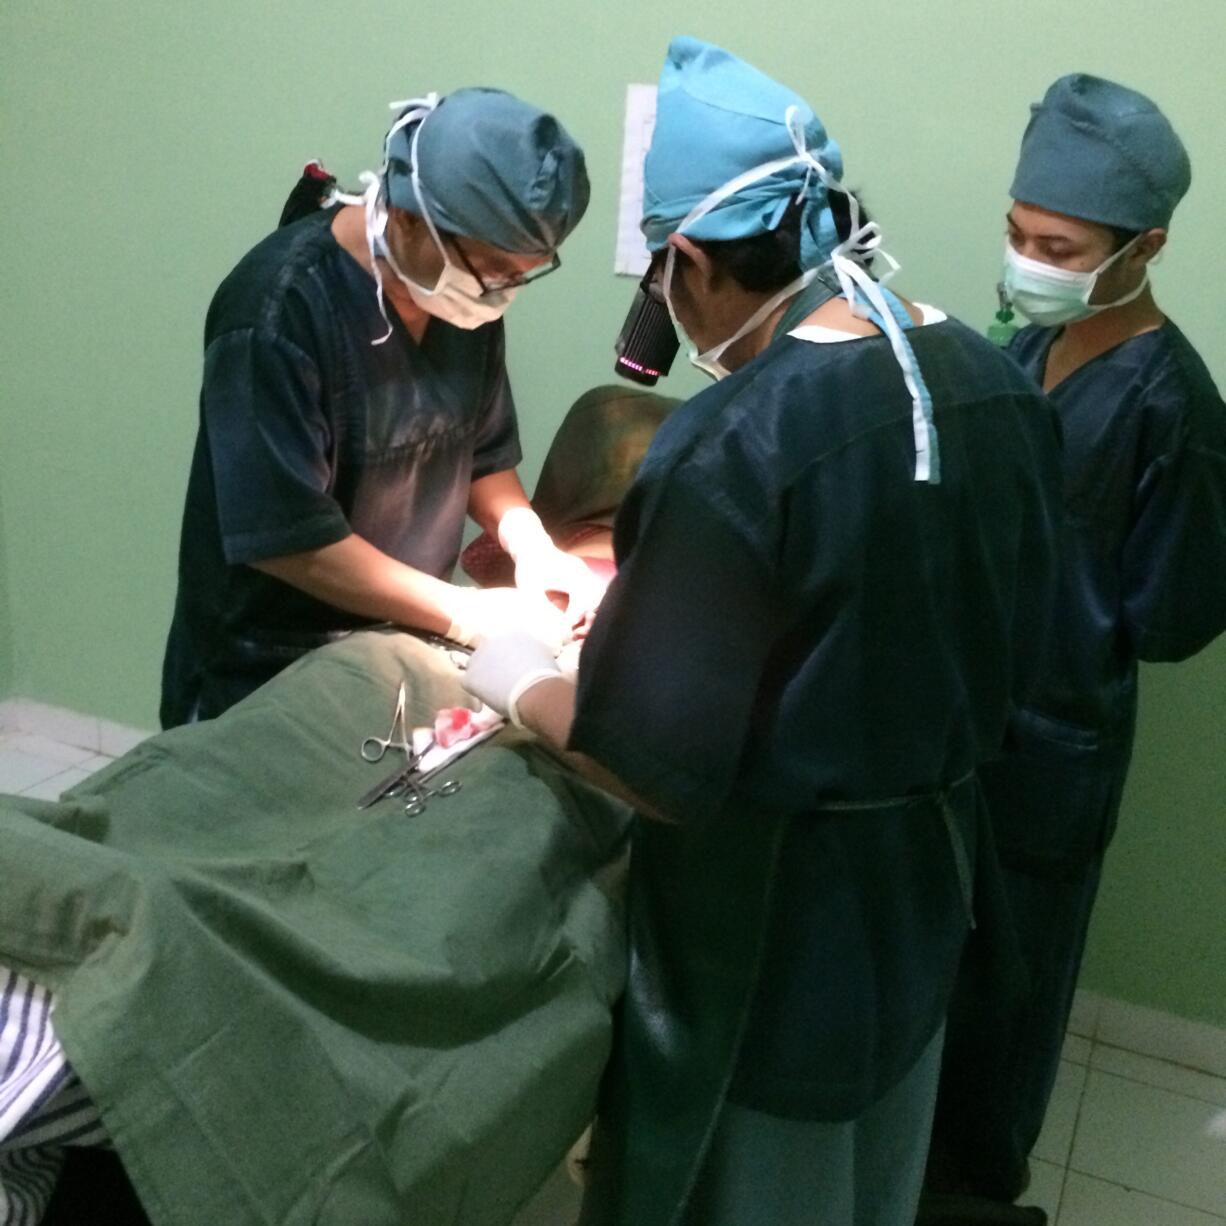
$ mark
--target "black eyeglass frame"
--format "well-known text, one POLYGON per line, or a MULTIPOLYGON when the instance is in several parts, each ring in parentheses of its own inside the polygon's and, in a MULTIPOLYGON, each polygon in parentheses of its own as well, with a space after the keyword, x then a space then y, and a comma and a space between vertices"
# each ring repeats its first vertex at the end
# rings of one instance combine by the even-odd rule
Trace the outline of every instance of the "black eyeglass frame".
POLYGON ((440 237, 452 247, 466 270, 478 283, 482 296, 501 292, 525 286, 557 270, 561 263, 559 254, 555 251, 549 263, 540 265, 521 274, 514 274, 508 277, 491 282, 484 279, 471 262, 455 234, 440 231, 440 237))

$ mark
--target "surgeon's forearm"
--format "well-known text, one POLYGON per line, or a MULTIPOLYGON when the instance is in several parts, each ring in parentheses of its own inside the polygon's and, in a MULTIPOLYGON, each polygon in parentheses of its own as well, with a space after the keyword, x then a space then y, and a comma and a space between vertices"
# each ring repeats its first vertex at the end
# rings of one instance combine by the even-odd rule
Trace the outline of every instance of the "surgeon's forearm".
POLYGON ((573 682, 560 676, 536 683, 517 700, 516 707, 521 723, 556 750, 576 759, 584 755, 570 754, 566 749, 574 719, 576 696, 576 688, 573 682))
POLYGON ((468 513, 486 533, 497 539, 499 523, 506 512, 515 507, 529 507, 529 501, 516 471, 509 469, 477 479, 471 483, 468 504, 468 513))
POLYGON ((270 575, 326 603, 351 613, 444 634, 452 623, 451 600, 454 590, 450 584, 395 560, 355 533, 337 543, 322 548, 250 563, 254 569, 270 575))
POLYGON ((567 750, 575 712, 576 690, 574 683, 563 678, 541 681, 526 691, 515 705, 522 724, 544 741, 576 772, 598 787, 630 805, 639 812, 658 820, 669 820, 649 802, 624 784, 617 777, 588 755, 567 750))

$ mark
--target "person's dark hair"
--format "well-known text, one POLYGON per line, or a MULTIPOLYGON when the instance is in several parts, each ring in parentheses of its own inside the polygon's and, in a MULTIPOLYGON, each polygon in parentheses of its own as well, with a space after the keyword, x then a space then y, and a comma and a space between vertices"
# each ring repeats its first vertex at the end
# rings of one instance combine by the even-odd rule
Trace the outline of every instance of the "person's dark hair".
POLYGON ((1119 251, 1130 242, 1143 232, 1114 226, 1108 226, 1107 229, 1111 232, 1113 239, 1113 253, 1119 251))
MULTIPOLYGON (((726 241, 694 240, 696 245, 710 257, 724 274, 730 276, 746 291, 761 293, 775 292, 793 281, 800 275, 800 222, 803 206, 794 200, 788 207, 775 230, 746 238, 726 241)), ((841 192, 830 192, 828 199, 840 240, 845 240, 851 231, 851 213, 849 198, 841 192)), ((860 225, 870 220, 869 213, 860 205, 860 225)), ((870 255, 863 263, 867 268, 871 263, 870 255)))

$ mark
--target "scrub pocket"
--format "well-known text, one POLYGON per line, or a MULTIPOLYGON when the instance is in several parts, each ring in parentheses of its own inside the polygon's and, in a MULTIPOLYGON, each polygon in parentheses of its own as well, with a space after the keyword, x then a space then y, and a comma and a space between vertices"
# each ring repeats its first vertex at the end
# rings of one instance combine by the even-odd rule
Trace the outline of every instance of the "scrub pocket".
POLYGON ((1009 868, 1045 876, 1061 876, 1065 870, 1075 874, 1105 851, 1115 830, 1131 749, 1131 734, 1109 736, 1098 731, 1022 709, 1012 716, 1003 757, 980 768, 980 776, 1001 861, 1009 868))

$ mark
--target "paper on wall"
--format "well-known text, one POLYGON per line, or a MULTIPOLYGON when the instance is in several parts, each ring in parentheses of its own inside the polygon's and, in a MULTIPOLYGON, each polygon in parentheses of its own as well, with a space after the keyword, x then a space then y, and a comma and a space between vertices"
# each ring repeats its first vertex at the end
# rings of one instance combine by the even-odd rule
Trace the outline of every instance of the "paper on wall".
POLYGON ((650 255, 639 227, 642 214, 643 184, 643 163, 650 144, 655 122, 657 90, 656 85, 630 84, 627 89, 614 273, 642 277, 650 264, 650 255))

